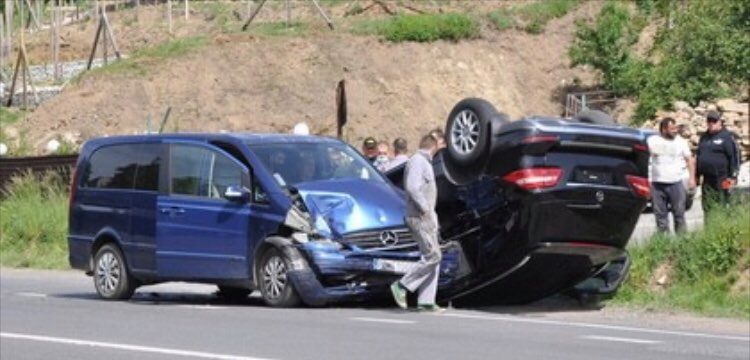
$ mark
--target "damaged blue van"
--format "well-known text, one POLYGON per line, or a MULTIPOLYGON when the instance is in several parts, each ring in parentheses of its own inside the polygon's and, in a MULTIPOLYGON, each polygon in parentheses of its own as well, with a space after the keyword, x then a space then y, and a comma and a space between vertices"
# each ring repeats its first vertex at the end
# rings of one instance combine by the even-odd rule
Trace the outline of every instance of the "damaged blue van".
MULTIPOLYGON (((69 226, 69 258, 71 266, 92 276, 96 290, 103 299, 129 299, 138 286, 169 281, 181 281, 217 284, 221 296, 238 298, 258 289, 267 304, 274 306, 320 305, 338 300, 365 298, 382 291, 419 259, 418 247, 404 224, 405 199, 403 193, 374 168, 352 147, 336 139, 310 136, 233 134, 177 134, 98 138, 87 142, 81 151, 71 187, 69 226)), ((454 268, 446 264, 444 272, 454 268)))

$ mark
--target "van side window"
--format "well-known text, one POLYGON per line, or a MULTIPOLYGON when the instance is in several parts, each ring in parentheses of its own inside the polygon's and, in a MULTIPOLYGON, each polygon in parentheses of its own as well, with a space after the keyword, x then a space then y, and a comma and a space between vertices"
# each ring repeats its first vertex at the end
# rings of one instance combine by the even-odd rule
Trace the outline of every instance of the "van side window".
POLYGON ((176 194, 215 198, 220 200, 228 186, 242 186, 242 168, 223 154, 199 147, 183 145, 173 145, 171 153, 171 193, 176 194))
POLYGON ((158 178, 160 158, 160 144, 145 144, 139 145, 125 144, 104 147, 94 152, 91 156, 81 182, 82 187, 95 188, 118 189, 158 190, 158 178))

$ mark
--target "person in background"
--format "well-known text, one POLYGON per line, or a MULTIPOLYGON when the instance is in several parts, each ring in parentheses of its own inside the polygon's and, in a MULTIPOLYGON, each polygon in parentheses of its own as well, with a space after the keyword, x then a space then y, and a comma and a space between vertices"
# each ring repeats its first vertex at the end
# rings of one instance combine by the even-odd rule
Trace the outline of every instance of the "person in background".
POLYGON ((413 237, 417 242, 422 256, 421 260, 398 281, 391 284, 390 289, 395 301, 400 308, 407 309, 407 292, 418 292, 418 310, 437 312, 444 310, 435 303, 436 297, 438 277, 442 254, 438 239, 439 226, 436 210, 437 190, 432 163, 432 159, 437 151, 437 142, 431 135, 425 135, 420 142, 420 149, 408 160, 404 173, 404 188, 407 194, 406 215, 405 219, 413 237))
POLYGON ((377 149, 377 141, 372 137, 368 137, 364 139, 362 147, 362 153, 369 162, 373 164, 376 159, 378 154, 377 149))
POLYGON ((398 137, 400 138, 395 139, 393 143, 394 154, 395 156, 386 164, 380 169, 382 172, 386 172, 399 166, 407 162, 409 158, 407 154, 408 154, 408 145, 406 139, 398 137))
POLYGON ((686 231, 685 213, 687 196, 687 190, 683 181, 686 166, 689 173, 688 189, 695 189, 695 163, 686 140, 678 135, 678 128, 674 119, 668 117, 661 120, 659 127, 659 135, 648 137, 648 146, 650 151, 651 171, 652 203, 658 232, 669 233, 669 207, 673 215, 675 232, 681 233, 686 231))
POLYGON ((382 167, 386 165, 391 160, 390 153, 390 147, 388 143, 384 141, 380 141, 377 146, 377 155, 375 160, 373 164, 377 169, 382 171, 382 167))
POLYGON ((709 111, 706 118, 707 124, 707 132, 700 137, 697 153, 697 174, 702 186, 702 205, 705 213, 711 210, 712 206, 718 204, 727 204, 729 200, 729 189, 736 184, 740 163, 740 153, 732 132, 726 129, 720 113, 716 111, 709 111))
POLYGON ((446 147, 445 136, 444 132, 439 128, 436 128, 429 132, 429 135, 433 137, 437 142, 438 151, 446 147))

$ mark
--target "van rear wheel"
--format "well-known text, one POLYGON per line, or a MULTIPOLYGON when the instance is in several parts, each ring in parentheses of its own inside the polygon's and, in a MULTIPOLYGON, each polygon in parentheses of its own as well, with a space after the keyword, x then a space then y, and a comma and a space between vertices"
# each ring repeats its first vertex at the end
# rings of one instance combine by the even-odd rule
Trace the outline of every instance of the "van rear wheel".
POLYGON ((267 304, 274 307, 295 307, 301 305, 301 300, 295 289, 291 280, 288 276, 289 262, 285 255, 278 249, 274 247, 269 247, 263 254, 257 271, 258 277, 258 284, 262 297, 267 304))
POLYGON ((102 246, 95 255, 93 276, 94 284, 98 294, 103 298, 109 300, 125 300, 131 298, 137 286, 136 281, 130 275, 121 251, 116 245, 110 243, 102 246))

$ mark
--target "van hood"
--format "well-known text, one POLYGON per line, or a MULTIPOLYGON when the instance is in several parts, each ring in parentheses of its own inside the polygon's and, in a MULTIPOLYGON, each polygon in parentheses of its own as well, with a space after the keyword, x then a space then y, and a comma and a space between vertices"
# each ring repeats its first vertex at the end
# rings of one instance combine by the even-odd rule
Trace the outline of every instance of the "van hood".
POLYGON ((403 227, 406 204, 404 195, 389 183, 385 182, 356 179, 343 179, 301 183, 296 186, 305 204, 309 209, 316 231, 322 235, 335 239, 340 239, 346 234, 360 231, 394 227, 403 227))

